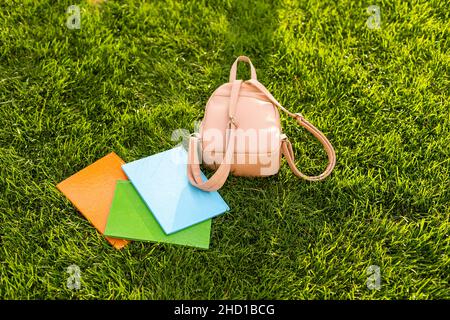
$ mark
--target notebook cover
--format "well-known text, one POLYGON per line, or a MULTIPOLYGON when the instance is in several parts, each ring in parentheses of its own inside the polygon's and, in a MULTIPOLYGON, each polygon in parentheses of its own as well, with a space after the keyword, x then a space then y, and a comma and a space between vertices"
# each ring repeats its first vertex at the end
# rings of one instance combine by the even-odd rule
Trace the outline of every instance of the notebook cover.
POLYGON ((155 242, 163 242, 181 245, 185 245, 207 249, 209 249, 211 225, 211 219, 205 221, 190 227, 169 235, 164 232, 143 200, 129 181, 117 181, 115 192, 110 211, 105 231, 105 235, 121 238, 155 242))
MULTIPOLYGON (((56 186, 91 223, 100 233, 104 233, 111 203, 113 198, 115 186, 118 180, 127 180, 126 175, 122 172, 121 165, 125 162, 113 152, 112 152, 63 181, 56 186)), ((128 240, 105 237, 115 248, 119 249, 125 246, 128 242, 128 240)))
POLYGON ((125 164, 122 167, 129 179, 153 214, 166 234, 171 234, 178 231, 223 213, 230 209, 218 192, 206 192, 194 187, 189 183, 187 175, 187 152, 181 146, 136 161, 125 164))

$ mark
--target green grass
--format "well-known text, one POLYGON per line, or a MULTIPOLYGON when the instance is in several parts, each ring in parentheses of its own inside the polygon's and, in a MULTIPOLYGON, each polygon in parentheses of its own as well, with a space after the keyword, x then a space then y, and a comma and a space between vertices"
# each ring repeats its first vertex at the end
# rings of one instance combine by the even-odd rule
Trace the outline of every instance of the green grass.
MULTIPOLYGON (((109 1, 97 8, 83 1, 5 1, 0 4, 0 298, 5 299, 111 299, 261 299, 419 299, 450 298, 450 178, 450 115, 450 15, 447 1, 316 1, 200 1, 179 3, 172 1, 109 1), (295 178, 284 161, 279 175, 263 179, 231 177, 220 192, 233 210, 213 220, 212 247, 206 251, 171 245, 134 242, 121 251, 115 251, 56 189, 55 184, 113 150, 127 162, 168 149, 179 143, 170 139, 172 131, 179 128, 194 129, 194 122, 202 118, 204 105, 215 88, 226 81, 232 61, 242 53, 252 58, 261 82, 290 110, 301 113, 327 135, 335 147, 338 161, 333 175, 325 181, 313 184, 295 178), (73 263, 80 267, 82 275, 81 290, 68 290, 66 268, 73 263), (372 30, 366 27, 367 7, 373 3, 381 7, 381 30, 372 30), (68 30, 66 8, 73 3, 81 7, 81 30, 68 30), (381 290, 368 290, 366 268, 371 265, 381 266, 381 290)), ((326 156, 312 136, 284 116, 283 125, 296 150, 298 166, 308 173, 319 173, 325 165, 326 156)), ((239 76, 247 77, 246 69, 240 67, 239 76)))

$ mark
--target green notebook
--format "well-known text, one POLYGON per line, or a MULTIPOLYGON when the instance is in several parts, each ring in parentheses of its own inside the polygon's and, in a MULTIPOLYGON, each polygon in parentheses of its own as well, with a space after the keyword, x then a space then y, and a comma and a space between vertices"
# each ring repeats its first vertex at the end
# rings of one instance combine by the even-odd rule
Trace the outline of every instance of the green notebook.
POLYGON ((196 247, 208 249, 210 241, 211 219, 205 221, 169 235, 165 233, 149 209, 136 191, 131 182, 127 181, 117 181, 113 200, 111 206, 105 231, 105 235, 119 238, 157 242, 163 242, 196 247))

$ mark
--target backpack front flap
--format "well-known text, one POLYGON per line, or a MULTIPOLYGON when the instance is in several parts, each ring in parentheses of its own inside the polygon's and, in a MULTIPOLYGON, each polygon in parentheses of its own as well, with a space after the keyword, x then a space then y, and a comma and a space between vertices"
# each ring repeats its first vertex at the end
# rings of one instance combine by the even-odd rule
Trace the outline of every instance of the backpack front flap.
MULTIPOLYGON (((277 174, 280 164, 280 156, 281 132, 279 111, 267 97, 256 88, 250 84, 242 81, 235 107, 233 120, 235 124, 234 133, 234 149, 231 164, 231 171, 234 175, 245 176, 265 176, 277 174)), ((232 86, 232 81, 217 88, 206 105, 205 115, 200 128, 200 136, 202 140, 202 163, 209 168, 215 169, 222 163, 226 150, 226 144, 229 132, 229 114, 232 86)))

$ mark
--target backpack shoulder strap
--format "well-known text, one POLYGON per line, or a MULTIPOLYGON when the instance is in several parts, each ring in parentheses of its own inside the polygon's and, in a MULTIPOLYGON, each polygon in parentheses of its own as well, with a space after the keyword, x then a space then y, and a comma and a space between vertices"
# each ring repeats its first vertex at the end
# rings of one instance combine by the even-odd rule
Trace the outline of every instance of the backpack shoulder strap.
POLYGON ((326 177, 330 175, 336 163, 336 157, 334 149, 330 142, 322 132, 310 123, 299 113, 293 113, 283 107, 261 83, 255 79, 247 80, 246 82, 251 84, 264 94, 273 104, 293 118, 296 119, 298 124, 303 127, 316 137, 322 144, 328 156, 328 164, 324 172, 317 176, 308 176, 302 173, 295 165, 295 158, 291 142, 285 137, 282 139, 281 150, 287 161, 289 166, 295 175, 309 181, 317 181, 325 179, 326 177))
POLYGON ((230 172, 232 159, 234 151, 234 146, 235 140, 234 136, 236 127, 234 120, 234 114, 235 112, 242 80, 234 80, 232 83, 228 112, 229 120, 229 125, 226 142, 226 150, 224 158, 215 173, 208 180, 204 181, 201 176, 200 162, 198 157, 199 145, 199 137, 191 137, 189 143, 187 171, 188 179, 193 186, 205 191, 215 191, 221 188, 227 179, 230 172))

